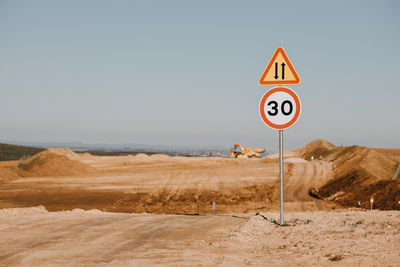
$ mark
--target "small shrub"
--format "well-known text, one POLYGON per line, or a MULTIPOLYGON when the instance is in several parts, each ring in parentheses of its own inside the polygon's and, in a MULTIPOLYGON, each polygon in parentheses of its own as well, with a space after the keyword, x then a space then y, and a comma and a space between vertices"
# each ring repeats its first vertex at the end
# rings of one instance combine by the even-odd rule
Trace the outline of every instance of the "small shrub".
POLYGON ((336 262, 344 259, 344 257, 339 254, 329 257, 329 260, 332 261, 336 262))
POLYGON ((25 155, 21 157, 18 162, 18 167, 23 168, 26 162, 30 157, 31 156, 25 155))
POLYGON ((357 227, 359 225, 364 223, 364 220, 360 220, 356 222, 353 224, 353 227, 357 227))

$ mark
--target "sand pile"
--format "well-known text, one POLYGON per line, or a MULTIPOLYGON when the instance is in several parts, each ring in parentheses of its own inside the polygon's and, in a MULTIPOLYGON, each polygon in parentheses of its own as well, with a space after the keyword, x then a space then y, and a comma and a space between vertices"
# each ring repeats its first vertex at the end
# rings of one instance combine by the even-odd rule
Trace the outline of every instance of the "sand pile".
POLYGON ((323 158, 330 152, 337 147, 334 146, 334 145, 327 141, 323 139, 319 139, 311 142, 299 149, 300 155, 307 160, 314 156, 314 159, 317 159, 321 157, 323 158))
POLYGON ((392 180, 397 168, 398 163, 379 151, 365 147, 352 146, 350 147, 338 147, 326 153, 324 159, 332 162, 334 170, 334 179, 318 189, 318 192, 312 191, 323 198, 327 198, 345 206, 352 206, 356 207, 360 206, 365 208, 369 207, 369 200, 372 195, 375 199, 374 207, 382 209, 392 209, 396 207, 397 198, 400 198, 400 185, 399 180, 393 182, 392 180))
POLYGON ((28 159, 20 162, 19 167, 19 173, 23 176, 59 176, 80 175, 84 175, 89 174, 94 172, 94 168, 78 160, 79 156, 70 150, 68 149, 56 149, 48 149, 44 151, 39 153, 28 159))
POLYGON ((139 153, 135 155, 135 158, 138 159, 142 160, 145 159, 149 159, 149 156, 147 154, 141 153, 139 153))
POLYGON ((64 156, 71 160, 79 160, 80 158, 80 156, 74 152, 67 148, 50 148, 46 150, 48 154, 49 153, 64 156))
POLYGON ((381 180, 391 180, 396 170, 397 162, 388 157, 384 154, 375 150, 366 147, 353 146, 349 147, 342 147, 334 150, 326 156, 326 160, 332 161, 336 167, 335 174, 337 177, 341 177, 352 172, 360 172, 366 174, 369 178, 363 181, 364 185, 381 180))
POLYGON ((150 157, 153 159, 161 160, 165 159, 169 159, 170 157, 169 155, 165 154, 152 154, 150 157))

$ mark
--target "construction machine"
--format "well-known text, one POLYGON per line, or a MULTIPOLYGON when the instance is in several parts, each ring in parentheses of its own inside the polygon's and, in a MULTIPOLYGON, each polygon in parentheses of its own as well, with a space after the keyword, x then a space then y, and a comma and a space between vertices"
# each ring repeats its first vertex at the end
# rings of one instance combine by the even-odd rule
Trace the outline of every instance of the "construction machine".
POLYGON ((233 148, 230 151, 230 157, 233 158, 259 158, 261 157, 261 153, 265 152, 265 148, 261 147, 244 147, 240 144, 234 144, 233 148))

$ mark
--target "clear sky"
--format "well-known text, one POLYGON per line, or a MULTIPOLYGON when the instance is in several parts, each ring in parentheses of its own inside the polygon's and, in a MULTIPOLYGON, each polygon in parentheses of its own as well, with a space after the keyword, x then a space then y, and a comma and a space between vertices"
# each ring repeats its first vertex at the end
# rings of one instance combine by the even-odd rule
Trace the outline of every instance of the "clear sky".
POLYGON ((377 147, 400 147, 400 64, 400 1, 97 1, 50 1, 0 1, 0 140, 44 142, 127 143, 138 144, 204 146, 229 146, 233 143, 261 146, 277 150, 278 133, 264 125, 258 113, 258 105, 261 97, 270 87, 260 87, 257 82, 277 46, 283 46, 302 80, 299 86, 289 86, 299 94, 303 105, 302 115, 296 125, 285 132, 285 148, 300 146, 316 138, 323 138, 337 145, 363 145, 377 147))

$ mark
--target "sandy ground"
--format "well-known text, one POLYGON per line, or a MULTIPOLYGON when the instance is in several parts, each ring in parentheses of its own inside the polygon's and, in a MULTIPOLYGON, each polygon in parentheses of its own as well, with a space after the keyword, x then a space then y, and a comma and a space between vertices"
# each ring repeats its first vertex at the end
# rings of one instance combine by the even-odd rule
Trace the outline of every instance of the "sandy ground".
MULTIPOLYGON (((160 155, 157 156, 87 157, 81 160, 96 170, 95 174, 57 177, 28 177, 13 179, 8 183, 0 184, 0 208, 21 207, 43 205, 50 211, 66 210, 75 208, 98 209, 103 211, 168 214, 207 214, 211 212, 212 202, 216 202, 217 213, 248 213, 279 209, 279 172, 277 159, 240 159, 171 157, 160 155)), ((298 211, 325 210, 335 207, 332 203, 311 198, 308 193, 309 189, 318 185, 331 178, 331 164, 323 161, 307 161, 300 158, 287 158, 285 165, 285 197, 287 210, 298 211)))
POLYGON ((228 266, 333 266, 399 266, 400 258, 400 211, 390 211, 290 212, 286 214, 287 226, 278 226, 272 220, 279 220, 279 214, 275 212, 237 216, 226 215, 206 216, 133 214, 101 212, 97 210, 86 211, 80 210, 48 213, 43 207, 0 210, 0 227, 2 235, 0 242, 0 266, 149 266, 153 265, 172 266, 209 266, 213 265, 228 266))
POLYGON ((400 211, 382 211, 344 210, 332 201, 313 198, 309 193, 311 188, 317 188, 333 179, 333 162, 320 160, 307 161, 299 157, 298 150, 285 152, 285 226, 279 226, 275 223, 279 218, 279 179, 277 154, 263 159, 190 158, 161 155, 147 155, 111 157, 80 156, 59 150, 57 156, 43 155, 31 161, 32 169, 17 177, 17 162, 1 162, 0 167, 0 228, 2 235, 0 241, 0 266, 149 266, 153 265, 170 266, 311 266, 347 265, 352 266, 400 266, 400 211), (216 215, 212 215, 212 202, 216 202, 216 215), (61 173, 72 173, 65 176, 54 176, 61 173))
POLYGON ((224 264, 231 265, 242 265, 246 264, 278 266, 322 266, 329 265, 366 266, 400 266, 400 253, 398 249, 400 242, 400 212, 392 211, 343 211, 341 212, 319 212, 287 213, 286 218, 288 226, 282 227, 270 222, 279 219, 278 213, 264 213, 259 216, 253 216, 225 239, 213 246, 241 252, 235 253, 224 259, 224 264))

